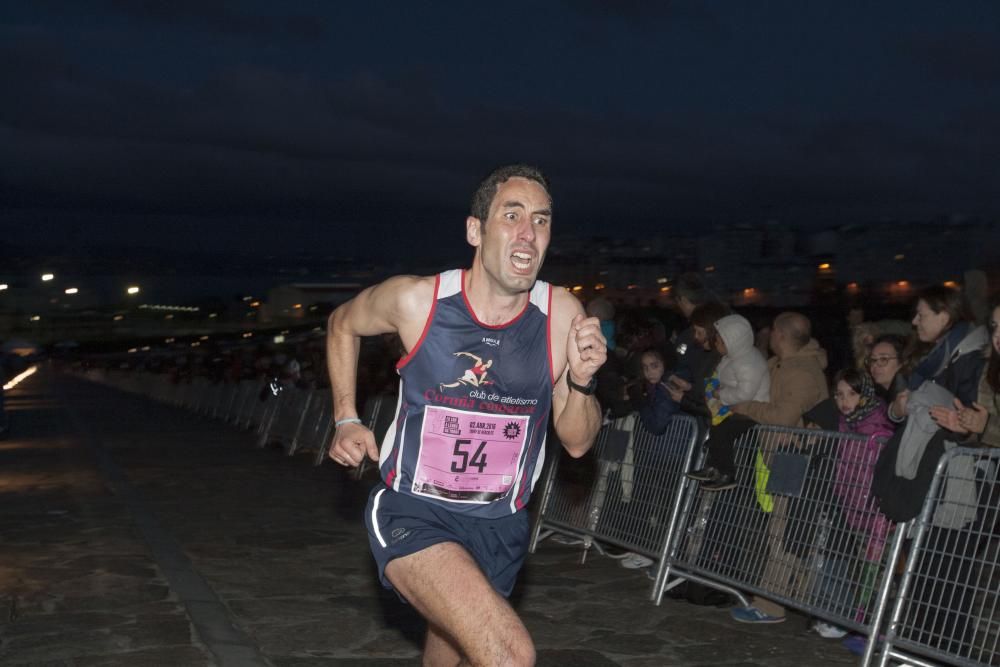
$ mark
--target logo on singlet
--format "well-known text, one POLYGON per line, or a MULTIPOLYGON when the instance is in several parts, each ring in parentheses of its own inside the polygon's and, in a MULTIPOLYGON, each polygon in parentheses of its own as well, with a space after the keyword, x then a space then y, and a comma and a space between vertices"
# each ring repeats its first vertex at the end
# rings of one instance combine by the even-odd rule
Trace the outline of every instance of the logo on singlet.
POLYGON ((480 357, 471 353, 462 351, 464 352, 457 352, 452 356, 469 358, 473 363, 470 368, 464 371, 463 375, 454 382, 450 383, 440 383, 439 390, 443 392, 446 388, 452 388, 462 386, 482 387, 488 385, 494 384, 492 380, 487 379, 489 372, 493 364, 493 359, 484 360, 480 357))

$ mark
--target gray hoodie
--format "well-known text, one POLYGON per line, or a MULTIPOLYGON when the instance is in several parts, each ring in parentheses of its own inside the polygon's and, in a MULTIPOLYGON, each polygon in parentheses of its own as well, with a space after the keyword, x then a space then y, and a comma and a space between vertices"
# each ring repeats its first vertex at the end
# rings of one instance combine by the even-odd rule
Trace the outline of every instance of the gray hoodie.
POLYGON ((715 327, 726 346, 727 353, 720 361, 717 369, 720 383, 719 398, 724 405, 731 405, 749 400, 766 402, 770 399, 770 377, 767 361, 754 344, 754 334, 749 321, 736 313, 722 318, 715 323, 715 327))

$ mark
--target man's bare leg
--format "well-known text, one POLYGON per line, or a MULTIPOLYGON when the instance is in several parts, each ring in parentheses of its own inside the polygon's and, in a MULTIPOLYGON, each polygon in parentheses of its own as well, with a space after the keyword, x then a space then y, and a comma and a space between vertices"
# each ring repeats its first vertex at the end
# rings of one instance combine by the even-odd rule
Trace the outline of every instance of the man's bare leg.
POLYGON ((479 666, 508 666, 533 665, 535 661, 534 645, 525 627, 506 600, 495 591, 473 559, 464 548, 452 541, 437 544, 410 555, 392 560, 386 567, 385 574, 397 591, 407 599, 424 617, 440 637, 434 639, 433 650, 440 650, 439 638, 452 639, 468 663, 479 666))
POLYGON ((460 650, 446 634, 429 622, 423 656, 423 667, 456 667, 462 662, 462 655, 460 650))

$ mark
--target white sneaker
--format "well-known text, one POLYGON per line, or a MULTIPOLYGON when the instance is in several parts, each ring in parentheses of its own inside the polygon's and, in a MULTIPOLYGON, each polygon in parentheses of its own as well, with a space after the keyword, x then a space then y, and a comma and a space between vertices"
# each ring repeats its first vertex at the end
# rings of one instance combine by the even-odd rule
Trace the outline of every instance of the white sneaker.
POLYGON ((847 635, 847 631, 837 626, 821 621, 815 621, 811 627, 811 629, 824 638, 833 639, 837 639, 845 637, 847 635))
POLYGON ((629 552, 620 562, 621 566, 628 569, 640 569, 650 566, 653 562, 653 560, 642 555, 629 552))

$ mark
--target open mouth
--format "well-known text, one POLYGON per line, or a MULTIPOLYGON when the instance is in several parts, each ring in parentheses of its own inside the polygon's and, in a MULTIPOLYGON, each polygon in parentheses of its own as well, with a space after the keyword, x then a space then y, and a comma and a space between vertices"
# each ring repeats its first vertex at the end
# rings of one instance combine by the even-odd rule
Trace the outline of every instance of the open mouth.
POLYGON ((513 252, 510 257, 511 263, 518 272, 529 272, 533 264, 534 257, 530 253, 522 252, 513 252))

